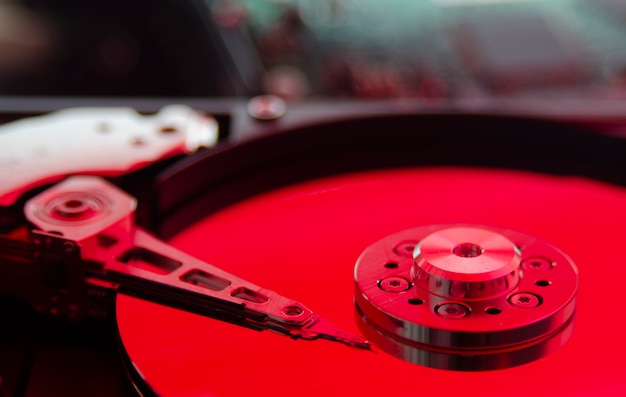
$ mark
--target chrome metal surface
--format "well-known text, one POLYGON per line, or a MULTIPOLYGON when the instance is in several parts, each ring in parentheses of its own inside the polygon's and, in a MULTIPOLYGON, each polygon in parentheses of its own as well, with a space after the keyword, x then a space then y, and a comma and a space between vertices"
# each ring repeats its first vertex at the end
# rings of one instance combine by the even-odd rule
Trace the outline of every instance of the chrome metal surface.
MULTIPOLYGON (((99 177, 79 177, 72 177, 29 200, 25 207, 26 218, 38 229, 36 236, 59 241, 68 247, 80 249, 80 259, 90 263, 77 271, 86 283, 112 289, 179 308, 259 330, 271 330, 298 339, 312 340, 325 339, 360 348, 369 348, 369 343, 361 337, 339 329, 313 312, 301 303, 282 296, 273 291, 258 286, 179 251, 134 225, 133 216, 136 203, 133 198, 99 177)), ((76 312, 85 309, 74 304, 76 312)))
POLYGON ((424 227, 407 230, 388 237, 370 246, 360 257, 355 268, 357 320, 364 334, 384 351, 411 362, 438 368, 466 370, 498 369, 522 364, 542 357, 562 345, 570 335, 578 280, 577 269, 571 260, 557 249, 535 238, 516 232, 485 227, 461 225, 424 227), (389 287, 395 279, 395 288, 389 287))
POLYGON ((518 248, 509 240, 498 233, 485 229, 462 227, 453 227, 430 234, 417 244, 414 252, 415 264, 412 270, 413 277, 420 286, 434 294, 444 297, 466 299, 478 299, 496 296, 513 288, 518 284, 520 277, 518 269, 521 255, 518 248))
POLYGON ((174 155, 195 152, 198 148, 215 145, 218 137, 218 124, 212 117, 197 112, 186 106, 172 104, 154 115, 143 116, 130 108, 76 108, 63 110, 42 116, 24 119, 4 125, 0 128, 0 173, 2 177, 0 184, 0 206, 11 205, 28 190, 46 183, 52 183, 73 174, 112 176, 121 175, 174 155))

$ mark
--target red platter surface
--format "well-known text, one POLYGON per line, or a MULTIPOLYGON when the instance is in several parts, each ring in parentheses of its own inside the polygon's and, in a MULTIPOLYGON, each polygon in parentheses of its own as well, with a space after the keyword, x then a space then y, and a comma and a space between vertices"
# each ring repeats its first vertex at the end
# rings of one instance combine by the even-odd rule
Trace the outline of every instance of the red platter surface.
POLYGON ((299 301, 338 326, 358 334, 354 318, 353 294, 354 290, 353 272, 356 259, 368 245, 392 233, 419 226, 437 224, 476 224, 515 230, 539 237, 566 252, 581 271, 573 336, 559 351, 532 363, 510 369, 478 372, 459 372, 427 368, 404 362, 377 349, 365 351, 326 341, 297 341, 269 332, 258 332, 126 296, 118 296, 117 311, 119 331, 126 353, 145 381, 156 393, 168 396, 216 396, 421 395, 442 396, 479 395, 483 397, 626 395, 626 325, 624 313, 626 190, 582 178, 550 176, 516 171, 467 168, 414 168, 348 174, 311 181, 263 194, 233 205, 196 223, 170 241, 174 246, 240 277, 299 301))

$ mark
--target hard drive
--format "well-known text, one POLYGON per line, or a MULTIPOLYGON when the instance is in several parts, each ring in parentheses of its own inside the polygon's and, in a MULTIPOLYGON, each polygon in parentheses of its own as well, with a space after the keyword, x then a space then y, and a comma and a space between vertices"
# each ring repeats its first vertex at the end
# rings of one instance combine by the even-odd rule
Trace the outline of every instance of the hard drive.
MULTIPOLYGON (((260 98, 263 112, 243 101, 189 102, 202 116, 213 115, 223 132, 199 152, 147 163, 150 167, 105 173, 94 168, 65 171, 20 191, 19 197, 3 208, 2 264, 8 323, 3 324, 2 394, 30 396, 99 394, 186 396, 303 395, 382 395, 420 393, 443 395, 617 395, 626 391, 621 354, 626 351, 619 308, 624 212, 624 141, 619 131, 624 116, 599 117, 591 111, 566 118, 561 113, 469 106, 424 109, 407 102, 301 104, 267 117, 276 98, 260 98), (94 254, 113 252, 122 234, 97 234, 95 249, 86 233, 94 219, 106 221, 136 197, 135 225, 147 234, 110 260, 94 254), (68 297, 84 283, 104 294, 95 307, 88 298, 73 310, 68 297), (42 264, 48 266, 32 284, 21 267, 42 264), (291 303, 278 307, 287 322, 274 324, 273 309, 283 296, 291 303), (308 310, 320 317, 302 329, 296 319, 308 310), (163 286, 162 278, 193 287, 163 286), (80 189, 95 183, 88 196, 80 189), (22 252, 25 246, 45 257, 22 252), (149 236, 158 235, 165 243, 155 243, 149 236), (71 266, 81 266, 76 280, 71 266), (7 279, 23 283, 13 289, 7 279), (50 312, 56 301, 61 314, 50 312)), ((153 118, 161 103, 130 102, 130 106, 153 118)), ((40 108, 67 107, 67 103, 41 103, 40 108)))

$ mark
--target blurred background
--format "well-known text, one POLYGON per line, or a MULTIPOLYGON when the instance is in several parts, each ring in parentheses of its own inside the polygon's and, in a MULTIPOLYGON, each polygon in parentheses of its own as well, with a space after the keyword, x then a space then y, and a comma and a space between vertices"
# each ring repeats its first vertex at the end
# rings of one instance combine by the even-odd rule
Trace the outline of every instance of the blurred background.
POLYGON ((626 0, 315 0, 89 0, 0 0, 0 95, 41 96, 234 97, 271 93, 293 101, 308 98, 416 98, 436 104, 459 98, 624 98, 626 89, 626 0))

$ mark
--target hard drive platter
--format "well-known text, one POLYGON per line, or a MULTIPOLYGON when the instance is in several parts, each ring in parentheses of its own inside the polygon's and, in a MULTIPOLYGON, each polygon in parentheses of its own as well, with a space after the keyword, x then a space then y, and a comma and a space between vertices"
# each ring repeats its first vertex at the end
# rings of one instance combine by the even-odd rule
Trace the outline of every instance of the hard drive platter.
MULTIPOLYGON (((626 351, 622 335, 625 330, 619 318, 620 280, 625 274, 619 263, 625 214, 622 210, 626 197, 622 188, 578 176, 552 175, 517 170, 466 166, 401 167, 343 173, 299 182, 256 195, 208 215, 172 238, 170 244, 235 274, 245 274, 248 280, 299 300, 344 330, 360 333, 355 320, 354 264, 365 248, 385 237, 417 226, 471 224, 520 231, 546 241, 564 251, 577 265, 581 273, 572 335, 564 345, 542 359, 521 366, 493 371, 463 372, 428 368, 393 357, 375 345, 370 352, 323 341, 310 342, 290 339, 268 332, 259 332, 122 295, 117 297, 117 323, 128 366, 137 387, 148 394, 189 396, 296 395, 383 395, 413 393, 462 394, 492 396, 562 395, 619 394, 626 389, 621 375, 624 371, 620 353, 626 351)), ((523 160, 531 167, 544 160, 530 157, 523 160)))
POLYGON ((172 244, 202 258, 304 301, 345 329, 358 332, 354 320, 353 291, 353 265, 365 246, 391 233, 420 225, 466 222, 492 225, 526 231, 559 246, 579 264, 581 279, 573 336, 562 348, 545 358, 523 366, 504 370, 466 373, 426 368, 399 360, 377 349, 363 351, 325 342, 296 341, 266 332, 261 333, 124 296, 117 298, 117 319, 122 343, 133 365, 153 391, 165 395, 213 395, 217 396, 268 395, 391 395, 417 392, 444 395, 464 394, 490 396, 564 395, 620 394, 626 387, 623 381, 624 324, 619 320, 620 280, 625 271, 619 264, 623 226, 626 216, 622 210, 626 197, 622 189, 579 178, 546 176, 523 172, 468 168, 411 168, 336 176, 292 186, 247 200, 203 220, 172 239, 172 244))

